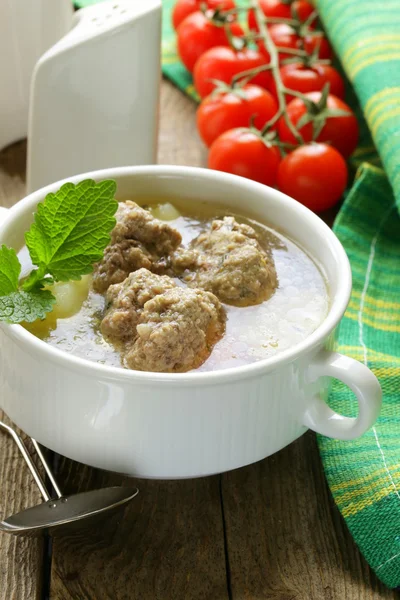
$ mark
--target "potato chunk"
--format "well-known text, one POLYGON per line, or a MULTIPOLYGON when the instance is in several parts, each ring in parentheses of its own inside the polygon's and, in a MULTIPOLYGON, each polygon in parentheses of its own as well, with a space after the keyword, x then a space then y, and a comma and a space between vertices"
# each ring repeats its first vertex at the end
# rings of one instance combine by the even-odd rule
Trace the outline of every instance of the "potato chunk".
POLYGON ((169 221, 178 219, 181 215, 177 209, 170 203, 166 202, 167 203, 161 203, 154 206, 150 206, 149 209, 153 216, 158 219, 164 221, 169 221))
POLYGON ((50 288, 50 290, 57 299, 52 312, 54 318, 66 318, 71 317, 80 311, 83 303, 86 299, 88 295, 91 276, 87 275, 82 277, 80 281, 59 282, 50 288))

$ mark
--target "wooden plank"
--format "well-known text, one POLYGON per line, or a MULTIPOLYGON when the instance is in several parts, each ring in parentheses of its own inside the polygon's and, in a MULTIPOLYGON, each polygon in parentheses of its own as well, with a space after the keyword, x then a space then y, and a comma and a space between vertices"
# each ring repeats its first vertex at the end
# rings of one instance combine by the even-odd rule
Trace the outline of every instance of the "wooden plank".
MULTIPOLYGON (((0 600, 40 600, 42 589, 43 546, 42 541, 14 537, 0 532, 0 600)), ((0 514, 2 518, 41 501, 40 495, 16 446, 8 435, 0 431, 0 514)), ((24 141, 10 147, 0 153, 0 206, 9 207, 25 195, 25 173, 26 145, 24 141)), ((9 421, 0 410, 0 418, 10 425, 9 421)))
POLYGON ((196 129, 195 115, 197 106, 192 100, 188 98, 167 81, 163 81, 162 87, 160 119, 159 144, 158 163, 165 164, 196 166, 205 167, 207 159, 207 151, 205 147, 202 143, 196 129))
POLYGON ((51 579, 50 600, 173 600, 187 598, 193 600, 228 599, 219 486, 219 477, 175 482, 135 481, 108 474, 62 459, 59 478, 67 492, 110 485, 137 484, 141 493, 128 507, 119 519, 103 524, 101 529, 88 534, 54 540, 51 579))
POLYGON ((388 590, 381 585, 360 554, 331 498, 324 476, 314 434, 310 432, 277 454, 249 467, 222 475, 222 492, 230 571, 230 583, 233 600, 385 600, 398 598, 396 593, 388 590))
MULTIPOLYGON (((211 478, 177 482, 137 481, 141 493, 126 510, 118 525, 113 521, 104 525, 100 535, 70 537, 53 541, 50 600, 124 600, 178 600, 187 598, 191 600, 228 599, 225 563, 223 527, 220 499, 220 477, 211 478)), ((194 120, 195 106, 168 83, 163 82, 162 93, 159 159, 162 163, 185 164, 203 164, 204 153, 194 133, 194 120)), ((67 492, 99 487, 107 485, 132 484, 131 480, 108 474, 62 459, 59 468, 59 478, 67 492)))

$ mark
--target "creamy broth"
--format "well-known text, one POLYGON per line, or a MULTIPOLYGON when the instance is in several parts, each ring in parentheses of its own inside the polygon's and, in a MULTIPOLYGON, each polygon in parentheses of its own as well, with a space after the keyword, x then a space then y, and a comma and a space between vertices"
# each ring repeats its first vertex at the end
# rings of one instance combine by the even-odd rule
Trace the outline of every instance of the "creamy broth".
MULTIPOLYGON (((240 307, 224 305, 227 315, 226 334, 215 346, 210 357, 197 371, 211 371, 246 365, 275 355, 307 338, 323 321, 328 311, 329 301, 325 280, 322 273, 314 262, 301 248, 281 234, 260 223, 215 206, 200 202, 161 204, 147 198, 141 201, 135 198, 135 202, 150 210, 158 218, 168 220, 169 224, 180 232, 185 245, 209 227, 212 220, 227 215, 233 215, 238 222, 250 224, 256 231, 261 245, 272 253, 278 278, 278 287, 270 299, 256 306, 240 307)), ((81 281, 63 285, 58 291, 64 295, 56 309, 45 320, 25 325, 30 332, 58 349, 89 360, 113 366, 121 366, 121 356, 114 346, 104 340, 99 328, 105 309, 105 297, 90 289, 90 276, 81 281)), ((25 273, 31 268, 28 252, 24 248, 18 253, 25 273)), ((174 280, 181 285, 185 285, 178 280, 174 280)))

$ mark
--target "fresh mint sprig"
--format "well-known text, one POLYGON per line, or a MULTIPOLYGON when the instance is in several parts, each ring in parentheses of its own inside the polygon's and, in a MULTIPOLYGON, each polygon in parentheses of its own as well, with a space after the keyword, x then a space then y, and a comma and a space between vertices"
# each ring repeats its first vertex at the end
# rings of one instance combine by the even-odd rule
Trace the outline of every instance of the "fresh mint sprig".
POLYGON ((66 183, 54 194, 48 194, 43 202, 38 205, 31 228, 25 235, 25 240, 32 262, 36 266, 24 281, 20 281, 21 265, 14 249, 4 246, 0 247, 0 320, 10 323, 31 322, 43 318, 52 310, 55 298, 49 289, 43 289, 57 281, 78 280, 93 270, 93 264, 101 259, 105 248, 110 240, 110 233, 116 222, 114 216, 119 203, 115 200, 116 184, 112 179, 97 183, 92 180, 84 180, 78 184, 66 183))

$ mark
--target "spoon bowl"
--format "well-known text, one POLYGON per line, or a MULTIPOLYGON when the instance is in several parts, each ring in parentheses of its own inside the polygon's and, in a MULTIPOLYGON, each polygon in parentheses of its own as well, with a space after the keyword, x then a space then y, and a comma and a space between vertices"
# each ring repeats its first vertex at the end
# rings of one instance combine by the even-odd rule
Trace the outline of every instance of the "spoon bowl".
POLYGON ((104 513, 111 514, 137 496, 139 489, 130 487, 109 487, 66 496, 61 491, 43 452, 37 441, 31 438, 31 442, 36 452, 39 461, 45 471, 54 491, 55 499, 51 496, 23 440, 12 427, 0 421, 0 428, 11 436, 19 449, 45 501, 39 505, 31 507, 11 516, 0 522, 0 531, 23 536, 38 536, 45 532, 53 534, 64 533, 66 528, 71 529, 74 523, 82 528, 81 521, 85 520, 85 524, 93 526, 93 521, 102 517, 104 513))
POLYGON ((0 530, 15 535, 36 536, 46 532, 53 534, 63 532, 67 526, 79 521, 90 519, 90 525, 93 520, 118 509, 138 495, 138 489, 129 487, 110 487, 58 498, 27 509, 11 516, 0 522, 0 530))

